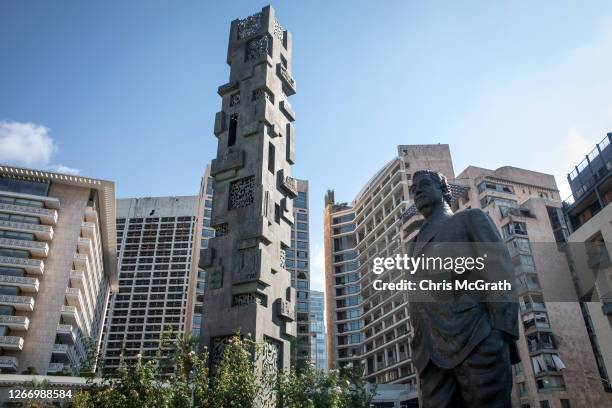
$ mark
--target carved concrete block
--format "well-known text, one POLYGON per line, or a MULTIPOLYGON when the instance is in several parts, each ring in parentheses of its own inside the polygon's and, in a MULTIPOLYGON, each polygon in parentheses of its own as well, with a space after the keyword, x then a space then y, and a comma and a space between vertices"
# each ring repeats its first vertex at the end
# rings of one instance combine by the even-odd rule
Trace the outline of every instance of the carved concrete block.
POLYGON ((226 114, 222 111, 216 113, 215 118, 214 129, 214 133, 217 137, 222 133, 225 131, 226 114))
POLYGON ((198 264, 199 268, 205 269, 209 267, 213 264, 214 254, 214 249, 212 248, 206 248, 208 249, 204 249, 200 250, 200 255, 198 264))
POLYGON ((261 251, 255 247, 241 249, 237 251, 237 255, 233 261, 234 265, 234 271, 232 283, 237 284, 259 280, 261 276, 261 270, 260 266, 261 262, 261 251))
POLYGON ((244 165, 244 151, 234 148, 229 148, 224 154, 212 160, 211 167, 211 175, 217 175, 217 174, 231 170, 236 170, 242 168, 244 165))

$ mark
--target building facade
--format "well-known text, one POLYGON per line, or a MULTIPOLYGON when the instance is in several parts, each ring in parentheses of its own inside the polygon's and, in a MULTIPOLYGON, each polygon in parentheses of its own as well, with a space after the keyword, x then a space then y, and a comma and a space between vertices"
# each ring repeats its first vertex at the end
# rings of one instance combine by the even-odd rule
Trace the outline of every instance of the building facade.
POLYGON ((213 198, 212 220, 215 236, 200 256, 200 266, 207 272, 203 307, 205 311, 202 322, 200 344, 210 350, 213 365, 220 360, 225 343, 239 331, 266 345, 265 359, 261 363, 263 367, 288 368, 290 363, 290 345, 296 335, 295 312, 296 295, 285 262, 285 251, 291 247, 291 228, 294 222, 292 200, 298 196, 297 183, 291 176, 291 165, 295 162, 294 115, 288 97, 296 92, 296 84, 292 76, 292 37, 279 23, 272 8, 267 5, 259 13, 231 23, 227 62, 231 66, 229 82, 218 89, 222 107, 215 117, 214 133, 218 140, 217 154, 211 165, 215 191, 213 198))
POLYGON ((600 380, 594 355, 585 345, 589 344, 589 336, 582 314, 580 305, 575 299, 574 281, 564 248, 556 243, 564 241, 569 232, 563 216, 562 204, 556 183, 552 175, 507 166, 492 170, 469 166, 453 181, 466 187, 463 195, 455 204, 455 212, 467 208, 480 208, 487 213, 497 227, 508 248, 515 267, 516 285, 519 298, 519 339, 517 343, 521 359, 514 367, 513 405, 517 407, 541 407, 560 408, 590 406, 605 406, 609 403, 600 380))
MULTIPOLYGON (((564 209, 568 222, 570 234, 567 240, 571 249, 578 243, 585 243, 588 254, 585 264, 575 267, 590 269, 596 273, 594 281, 577 283, 584 317, 590 339, 591 348, 595 356, 602 384, 607 393, 612 397, 612 270, 610 263, 612 251, 612 179, 612 133, 608 133, 582 161, 568 175, 568 181, 573 195, 564 202, 564 209)), ((579 257, 574 255, 575 262, 579 262, 579 257)))
POLYGON ((117 290, 114 182, 83 177, 0 165, 0 370, 4 373, 70 374, 76 375, 83 370, 95 370, 95 363, 87 357, 99 348, 104 316, 110 289, 117 290))
POLYGON ((164 331, 171 331, 170 337, 174 339, 179 334, 184 333, 192 318, 192 308, 188 307, 192 257, 198 202, 197 196, 175 197, 130 198, 117 200, 117 248, 119 263, 119 291, 110 298, 104 334, 104 369, 111 373, 119 367, 122 354, 128 364, 139 354, 146 357, 153 357, 158 350, 160 337, 164 331))
POLYGON ((335 202, 333 191, 327 193, 324 214, 325 271, 327 300, 326 305, 328 367, 333 368, 342 368, 362 366, 367 382, 383 384, 403 384, 402 391, 410 394, 412 401, 416 396, 416 373, 411 361, 408 337, 411 328, 407 308, 407 294, 399 292, 391 295, 373 290, 372 283, 376 276, 371 270, 372 258, 391 256, 399 252, 403 219, 413 204, 408 192, 413 173, 420 169, 431 169, 440 171, 450 178, 455 177, 448 145, 399 145, 398 155, 374 175, 350 205, 335 202))
POLYGON ((311 361, 318 370, 327 370, 327 354, 326 341, 325 318, 325 303, 324 292, 311 290, 310 293, 310 337, 311 349, 310 353, 311 357, 311 361))
MULTIPOLYGON (((367 381, 387 385, 387 397, 392 400, 397 392, 391 385, 404 384, 403 393, 416 391, 416 374, 412 365, 409 345, 410 319, 407 313, 405 293, 377 292, 371 287, 374 277, 370 269, 372 257, 386 257, 399 253, 398 245, 415 237, 423 221, 407 191, 414 172, 421 169, 437 170, 446 175, 450 182, 453 209, 480 208, 487 212, 498 228, 509 249, 516 266, 516 275, 520 298, 520 338, 518 342, 521 362, 514 367, 513 405, 520 408, 541 407, 605 406, 610 403, 600 379, 597 354, 583 348, 593 337, 584 317, 580 303, 565 300, 576 299, 575 280, 563 244, 570 232, 563 215, 563 207, 553 176, 511 167, 491 170, 470 166, 455 178, 448 145, 429 146, 399 146, 397 157, 376 174, 351 204, 335 203, 333 192, 328 192, 324 214, 325 250, 329 368, 339 368, 362 365, 367 381)), ((601 316, 606 310, 600 302, 598 324, 607 323, 601 316)), ((388 281, 401 279, 400 273, 391 272, 388 281)), ((604 221, 601 228, 606 231, 608 226, 604 221)), ((607 192, 600 190, 600 196, 605 197, 607 192)))
POLYGON ((297 338, 292 354, 294 358, 294 363, 298 365, 308 362, 312 358, 311 351, 310 322, 309 316, 310 306, 310 237, 308 196, 308 181, 296 179, 298 194, 294 201, 293 209, 294 223, 291 229, 291 248, 285 251, 285 261, 286 269, 290 272, 292 287, 296 289, 296 306, 297 338))
POLYGON ((203 300, 206 274, 204 270, 199 267, 199 259, 200 251, 208 248, 209 240, 214 237, 215 232, 211 225, 213 190, 213 180, 210 174, 210 166, 207 165, 200 184, 200 189, 198 197, 198 207, 191 261, 191 272, 188 302, 188 307, 192 312, 192 317, 186 329, 199 338, 202 320, 203 308, 203 300))

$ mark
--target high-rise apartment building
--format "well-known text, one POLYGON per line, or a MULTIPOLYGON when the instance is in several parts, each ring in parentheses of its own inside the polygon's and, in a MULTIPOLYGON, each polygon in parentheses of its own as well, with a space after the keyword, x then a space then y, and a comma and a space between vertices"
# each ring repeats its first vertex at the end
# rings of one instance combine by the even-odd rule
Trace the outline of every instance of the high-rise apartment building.
MULTIPOLYGON (((421 169, 439 170, 449 178, 455 212, 467 208, 482 208, 493 220, 507 244, 516 265, 516 275, 520 298, 520 338, 518 343, 522 362, 514 367, 514 405, 521 408, 532 407, 604 406, 608 403, 600 379, 596 359, 590 349, 585 351, 584 345, 589 343, 589 333, 579 302, 555 301, 560 293, 566 293, 565 301, 575 296, 574 282, 563 246, 559 245, 569 234, 564 220, 561 201, 553 176, 510 167, 493 170, 469 167, 455 179, 448 145, 429 146, 399 146, 399 155, 375 175, 350 205, 336 203, 332 191, 327 194, 324 215, 327 308, 329 366, 340 368, 361 363, 367 380, 381 384, 405 384, 413 391, 416 384, 416 374, 411 363, 409 343, 410 321, 406 308, 407 294, 373 291, 372 283, 377 277, 370 271, 372 258, 391 256, 401 251, 398 246, 414 237, 418 232, 423 220, 407 193, 414 172, 421 169)), ((393 271, 388 280, 397 280, 403 277, 393 271)))
POLYGON ((343 368, 363 364, 366 380, 370 382, 404 384, 407 389, 416 390, 416 374, 411 361, 408 340, 410 325, 407 307, 407 294, 399 292, 392 294, 375 291, 372 286, 375 276, 371 270, 372 258, 390 256, 400 251, 401 229, 404 217, 411 207, 408 190, 414 171, 421 169, 439 170, 453 179, 454 173, 448 145, 400 145, 398 149, 398 155, 377 172, 350 204, 339 204, 335 202, 333 191, 327 193, 324 214, 325 267, 327 300, 326 300, 328 367, 333 368, 343 368))
POLYGON ((100 344, 104 315, 110 289, 117 290, 114 183, 103 180, 0 165, 0 369, 2 373, 77 374, 84 368, 92 344, 95 352, 100 344))
MULTIPOLYGON (((571 234, 567 238, 570 249, 578 249, 576 243, 585 243, 588 254, 585 265, 576 265, 576 268, 593 269, 595 279, 589 282, 577 281, 583 314, 589 334, 591 348, 595 356, 602 385, 612 399, 612 268, 610 262, 612 258, 612 186, 612 133, 608 133, 595 147, 568 175, 568 181, 573 195, 563 203, 571 234)), ((579 256, 573 256, 574 261, 579 263, 579 256)))
POLYGON ((552 175, 511 167, 503 167, 493 170, 469 166, 453 181, 466 187, 464 193, 455 204, 455 212, 467 208, 480 208, 487 213, 499 229, 501 237, 506 243, 515 266, 516 286, 519 297, 519 339, 517 343, 522 362, 514 366, 513 405, 517 407, 543 407, 558 408, 590 406, 605 406, 609 403, 600 380, 595 358, 589 346, 589 337, 579 303, 575 299, 574 281, 563 246, 556 244, 564 241, 569 232, 563 216, 562 205, 556 183, 552 175))
POLYGON ((113 295, 109 303, 104 339, 104 369, 111 372, 119 368, 121 355, 129 362, 138 354, 148 357, 154 356, 159 347, 159 340, 162 332, 172 330, 172 339, 185 331, 192 318, 192 308, 188 307, 191 261, 199 197, 193 196, 176 197, 130 198, 117 200, 117 249, 119 256, 119 293, 113 295))
POLYGON ((191 261, 191 271, 190 284, 192 285, 189 289, 188 308, 192 310, 192 318, 185 330, 191 332, 198 337, 200 336, 203 308, 203 300, 206 274, 204 270, 199 267, 199 259, 200 251, 208 248, 209 240, 214 237, 215 232, 211 225, 213 190, 213 180, 210 174, 210 166, 207 165, 203 176, 201 180, 200 189, 198 197, 198 214, 196 220, 193 249, 191 261))
POLYGON ((295 290, 291 286, 291 277, 285 265, 285 251, 291 247, 291 228, 294 222, 292 200, 298 196, 297 183, 291 176, 291 167, 295 160, 294 112, 288 98, 296 92, 296 84, 292 76, 292 37, 279 23, 272 8, 267 6, 257 13, 242 20, 234 20, 231 25, 227 59, 230 69, 229 82, 218 89, 221 99, 221 111, 216 114, 214 132, 218 140, 217 154, 211 165, 211 175, 214 179, 212 218, 215 237, 209 241, 209 248, 201 252, 200 264, 206 271, 206 286, 204 294, 204 313, 201 329, 201 345, 209 348, 213 365, 221 358, 224 345, 237 332, 250 333, 255 340, 266 345, 265 358, 260 362, 263 368, 288 368, 290 363, 290 344, 296 335, 295 312, 295 290))
POLYGON ((285 251, 285 267, 290 272, 292 285, 296 290, 296 307, 297 337, 295 350, 292 350, 295 364, 301 364, 307 362, 311 359, 311 345, 309 316, 310 298, 310 253, 309 246, 310 242, 308 194, 308 181, 296 179, 298 195, 294 200, 293 212, 294 222, 291 231, 291 248, 285 251))
POLYGON ((318 370, 327 370, 327 353, 326 342, 325 319, 325 305, 324 292, 310 290, 310 322, 311 362, 318 370))

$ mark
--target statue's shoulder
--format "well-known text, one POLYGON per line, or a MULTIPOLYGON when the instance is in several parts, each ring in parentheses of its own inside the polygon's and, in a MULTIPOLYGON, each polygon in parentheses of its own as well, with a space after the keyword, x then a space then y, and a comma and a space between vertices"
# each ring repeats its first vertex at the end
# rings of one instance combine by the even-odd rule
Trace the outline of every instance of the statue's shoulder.
POLYGON ((480 209, 476 208, 467 209, 454 213, 452 218, 457 221, 464 222, 474 222, 480 220, 484 220, 488 217, 487 213, 480 209))

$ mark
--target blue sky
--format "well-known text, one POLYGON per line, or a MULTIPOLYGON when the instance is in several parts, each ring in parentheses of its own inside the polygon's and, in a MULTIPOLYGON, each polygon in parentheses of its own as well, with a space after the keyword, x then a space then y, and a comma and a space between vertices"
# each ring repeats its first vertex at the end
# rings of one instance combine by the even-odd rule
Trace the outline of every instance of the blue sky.
MULTIPOLYGON (((450 143, 456 174, 470 164, 492 168, 510 165, 556 174, 559 181, 612 127, 612 4, 608 1, 472 2, 354 1, 280 1, 273 4, 283 26, 294 34, 293 73, 299 88, 291 103, 297 113, 295 177, 310 179, 313 287, 322 288, 322 212, 324 191, 335 188, 337 200, 350 201, 372 174, 394 156, 397 144, 450 143)), ((18 0, 0 1, 0 162, 68 171, 116 181, 118 197, 197 194, 202 169, 214 156, 216 140, 212 133, 214 114, 221 105, 215 89, 228 80, 229 67, 225 63, 229 23, 259 10, 266 1, 182 2, 159 1, 49 2, 18 0)))

